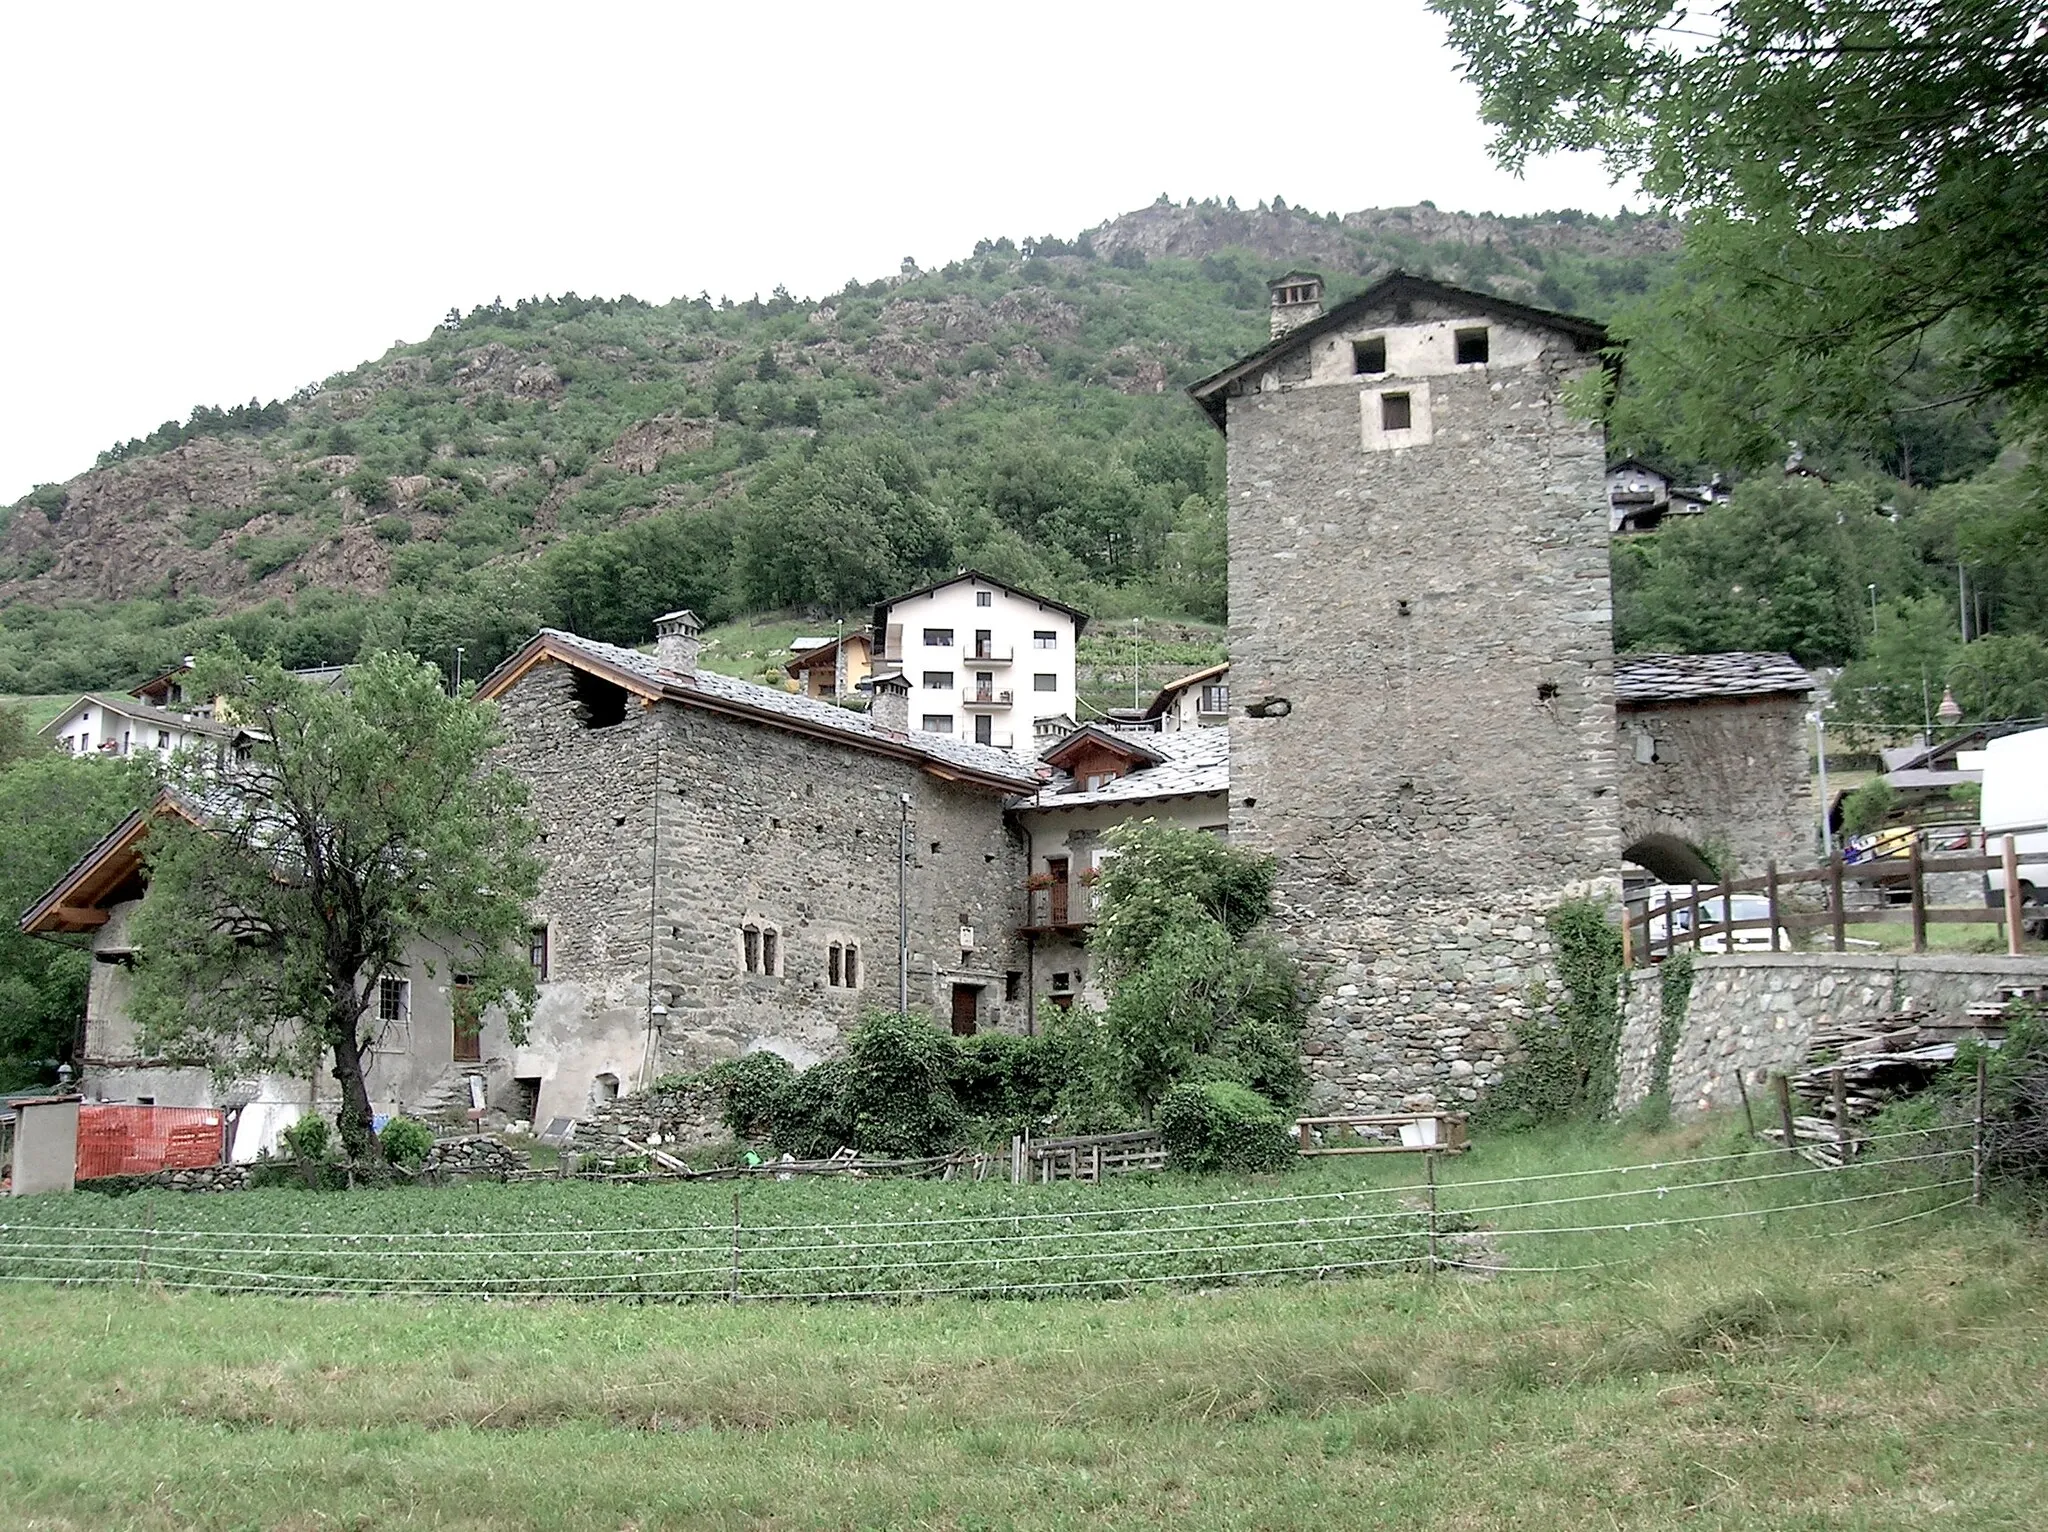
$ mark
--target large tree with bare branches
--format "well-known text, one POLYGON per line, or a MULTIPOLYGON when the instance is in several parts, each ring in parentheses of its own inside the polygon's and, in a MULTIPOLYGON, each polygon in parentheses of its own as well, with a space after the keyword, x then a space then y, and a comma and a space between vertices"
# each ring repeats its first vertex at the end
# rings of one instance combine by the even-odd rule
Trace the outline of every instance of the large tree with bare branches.
POLYGON ((415 937, 432 936, 455 955, 478 1011, 502 1004, 520 1037, 535 991, 522 940, 539 873, 522 783, 487 760, 498 735, 491 706, 447 695, 438 671, 401 654, 378 655, 352 670, 343 686, 314 685, 228 646, 201 661, 194 687, 219 697, 220 714, 245 730, 241 761, 184 761, 177 786, 190 817, 165 815, 150 833, 149 889, 134 921, 138 955, 134 1007, 146 1039, 170 1058, 206 1064, 223 1077, 311 1068, 325 1057, 340 1088, 338 1126, 351 1157, 367 1156, 372 1122, 362 1060, 373 1040, 379 979, 392 970, 415 937))

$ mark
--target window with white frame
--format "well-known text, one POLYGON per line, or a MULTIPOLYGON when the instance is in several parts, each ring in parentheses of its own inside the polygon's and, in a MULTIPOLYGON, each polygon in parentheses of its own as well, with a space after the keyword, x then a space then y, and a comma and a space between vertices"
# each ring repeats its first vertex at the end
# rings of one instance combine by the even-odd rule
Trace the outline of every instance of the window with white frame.
POLYGON ((949 628, 924 628, 923 633, 923 643, 925 647, 952 647, 954 643, 954 631, 949 628))
POLYGON ((952 714, 926 714, 921 717, 922 732, 950 735, 954 729, 954 720, 952 714))
POLYGON ((1057 649, 1057 630, 1035 630, 1033 636, 1033 643, 1035 648, 1043 650, 1057 649))

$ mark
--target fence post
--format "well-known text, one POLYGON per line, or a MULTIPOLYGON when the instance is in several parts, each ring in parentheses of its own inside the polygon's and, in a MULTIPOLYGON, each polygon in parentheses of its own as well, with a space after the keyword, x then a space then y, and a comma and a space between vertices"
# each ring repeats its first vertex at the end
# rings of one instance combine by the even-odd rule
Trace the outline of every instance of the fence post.
POLYGON ((740 1297, 741 1277, 740 1235, 741 1227, 741 1194, 736 1188, 733 1192, 729 1302, 738 1302, 740 1297))
POLYGON ((1768 915, 1770 923, 1770 950, 1774 953, 1780 951, 1780 894, 1777 862, 1773 859, 1767 862, 1768 915))
POLYGON ((1778 1106, 1785 1151, 1788 1156, 1796 1157, 1793 1115, 1788 1077, 1781 1072, 1772 1076, 1778 1106))
POLYGON ((1750 1100, 1747 1093, 1743 1072, 1739 1067, 1736 1074, 1736 1081, 1747 1128, 1750 1137, 1754 1140, 1757 1132, 1750 1100))
POLYGON ((1846 1072, 1843 1066, 1837 1065, 1832 1072, 1831 1093, 1838 1149, 1845 1167, 1849 1157, 1849 1141, 1846 1098, 1846 1072))
POLYGON ((1424 1152, 1427 1192, 1427 1233, 1428 1271, 1433 1276, 1438 1270, 1438 1200, 1436 1170, 1436 1154, 1432 1148, 1424 1152))
POLYGON ((1632 970, 1635 966, 1635 956, 1632 939, 1631 914, 1625 902, 1622 911, 1623 918, 1620 929, 1622 952, 1622 965, 1624 970, 1632 970))
POLYGON ((1699 950, 1701 924, 1700 919, 1700 888, 1696 881, 1690 885, 1690 894, 1688 938, 1696 954, 1699 950))
POLYGON ((147 1208, 139 1255, 139 1263, 137 1281, 138 1285, 146 1285, 149 1252, 155 1218, 155 1210, 153 1205, 147 1208))
POLYGON ((2001 851, 2008 955, 2020 956, 2023 928, 2015 837, 2008 835, 2003 838, 2001 851))
POLYGON ((1844 903, 1844 872, 1843 855, 1839 850, 1830 855, 1828 863, 1833 950, 1838 953, 1846 951, 1846 925, 1844 903))
POLYGON ((1909 873, 1911 885, 1911 912, 1914 953, 1923 953, 1926 949, 1926 905, 1919 833, 1916 829, 1909 843, 1909 873))
POLYGON ((1971 1201, 1973 1206, 1982 1206, 1983 1196, 1985 1103, 1987 1090, 1987 1063, 1986 1056, 1980 1043, 1976 1060, 1974 1126, 1972 1152, 1972 1182, 1971 1201))

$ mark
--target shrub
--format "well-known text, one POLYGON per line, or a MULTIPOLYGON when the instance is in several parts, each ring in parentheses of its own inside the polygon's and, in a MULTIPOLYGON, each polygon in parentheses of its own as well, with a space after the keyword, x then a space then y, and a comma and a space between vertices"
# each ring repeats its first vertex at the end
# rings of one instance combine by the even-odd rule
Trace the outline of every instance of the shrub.
POLYGON ((952 1086, 958 1049, 951 1035, 940 1032, 927 1018, 878 1012, 869 1014, 848 1039, 848 1107, 854 1126, 856 1143, 861 1151, 894 1156, 920 1156, 943 1152, 957 1145, 964 1116, 952 1086))
POLYGON ((356 469, 345 478, 344 485, 355 498, 366 507, 377 507, 389 503, 393 497, 389 481, 386 476, 364 465, 356 469))
POLYGON ((776 1123, 789 1108, 791 1091, 798 1075, 788 1062, 773 1052, 759 1051, 719 1063, 704 1072, 701 1080, 717 1092, 721 1101, 721 1120, 737 1140, 758 1140, 774 1137, 776 1123))
POLYGON ((783 1096, 783 1104, 773 1123, 771 1141, 776 1149, 800 1159, 821 1159, 856 1141, 855 1124, 850 1105, 851 1067, 847 1059, 826 1060, 794 1076, 783 1096))
POLYGON ((385 1157, 390 1163, 416 1169, 423 1163, 434 1146, 435 1136, 427 1125, 411 1118, 396 1116, 388 1121, 379 1136, 379 1143, 385 1157))
POLYGON ((1287 1123, 1269 1102, 1245 1086, 1224 1079, 1201 1083, 1184 1083, 1171 1087, 1159 1101, 1157 1122, 1171 1169, 1199 1172, 1239 1171, 1244 1172, 1284 1170, 1296 1159, 1296 1147, 1287 1123))
POLYGON ((391 514, 379 518, 372 526, 373 534, 380 540, 391 543, 403 543, 409 541, 412 535, 411 523, 403 516, 391 514))
POLYGON ((1880 778, 1858 787, 1846 796, 1842 805, 1843 827, 1849 835, 1859 835, 1879 830, 1886 825, 1897 806, 1897 797, 1893 788, 1880 778))
POLYGON ((970 1117, 982 1120, 990 1131, 1011 1135, 1027 1124, 1035 1124, 1054 1115, 1064 1077, 1058 1047, 1045 1035, 1029 1037, 990 1031, 956 1042, 952 1089, 961 1107, 970 1117))
POLYGON ((332 1137, 331 1126, 325 1117, 310 1113, 287 1127, 281 1135, 283 1143, 296 1161, 308 1164, 326 1159, 332 1137))

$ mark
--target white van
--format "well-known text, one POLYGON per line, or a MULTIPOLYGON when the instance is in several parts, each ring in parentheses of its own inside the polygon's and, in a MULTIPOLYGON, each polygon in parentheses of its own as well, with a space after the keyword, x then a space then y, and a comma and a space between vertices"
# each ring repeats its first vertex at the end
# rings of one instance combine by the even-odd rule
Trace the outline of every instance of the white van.
MULTIPOLYGON (((2024 865, 2028 857, 2048 858, 2048 727, 2017 733, 1989 741, 1984 752, 1980 815, 1986 854, 2000 855, 2004 836, 2013 835, 2022 864, 2020 875, 2022 905, 2042 905, 2042 888, 2048 884, 2048 864, 2024 865)), ((2003 875, 1989 872, 1986 877, 1986 903, 1993 908, 2004 908, 2003 875)), ((2048 922, 2048 912, 2032 912, 2025 917, 2025 925, 2036 930, 2048 922)))

